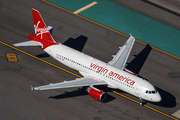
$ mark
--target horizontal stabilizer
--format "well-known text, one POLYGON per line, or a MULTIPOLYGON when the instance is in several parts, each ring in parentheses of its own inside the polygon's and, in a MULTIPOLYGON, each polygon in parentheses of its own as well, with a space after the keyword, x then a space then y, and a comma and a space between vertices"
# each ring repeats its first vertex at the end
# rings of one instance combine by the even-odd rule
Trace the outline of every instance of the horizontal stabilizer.
POLYGON ((14 44, 13 45, 17 47, 22 46, 41 46, 43 45, 39 42, 33 41, 25 41, 27 42, 23 42, 14 44))

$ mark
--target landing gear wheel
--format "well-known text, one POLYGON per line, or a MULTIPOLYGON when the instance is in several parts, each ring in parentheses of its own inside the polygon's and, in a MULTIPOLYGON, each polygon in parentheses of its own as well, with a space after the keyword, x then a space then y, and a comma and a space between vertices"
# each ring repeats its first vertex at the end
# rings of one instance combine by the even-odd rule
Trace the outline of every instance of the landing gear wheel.
POLYGON ((143 104, 141 101, 140 103, 141 107, 143 104))
POLYGON ((146 102, 140 98, 139 97, 140 101, 140 104, 141 106, 146 102))

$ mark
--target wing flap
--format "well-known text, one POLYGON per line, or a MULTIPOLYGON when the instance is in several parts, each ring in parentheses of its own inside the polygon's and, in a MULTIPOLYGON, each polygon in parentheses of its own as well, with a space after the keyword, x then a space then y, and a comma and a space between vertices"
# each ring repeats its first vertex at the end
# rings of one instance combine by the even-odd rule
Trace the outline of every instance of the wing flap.
POLYGON ((36 87, 32 88, 35 90, 46 90, 53 89, 66 88, 77 87, 84 86, 99 85, 107 85, 107 84, 106 82, 101 80, 100 82, 100 80, 96 80, 91 78, 83 77, 84 78, 80 78, 75 80, 70 81, 66 81, 59 83, 52 84, 36 87))
POLYGON ((133 45, 135 41, 135 39, 130 33, 130 37, 127 41, 123 46, 124 47, 120 47, 120 49, 116 55, 114 56, 112 57, 114 57, 108 64, 117 68, 123 70, 125 66, 130 53, 132 49, 133 45))

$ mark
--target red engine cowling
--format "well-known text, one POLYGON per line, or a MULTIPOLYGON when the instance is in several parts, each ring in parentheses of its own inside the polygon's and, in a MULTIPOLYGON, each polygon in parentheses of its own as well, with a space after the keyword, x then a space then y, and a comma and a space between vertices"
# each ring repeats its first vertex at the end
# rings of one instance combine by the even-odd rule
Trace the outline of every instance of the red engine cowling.
POLYGON ((102 101, 104 101, 106 97, 106 93, 105 92, 94 87, 89 87, 88 86, 87 91, 91 97, 92 97, 97 100, 102 101))

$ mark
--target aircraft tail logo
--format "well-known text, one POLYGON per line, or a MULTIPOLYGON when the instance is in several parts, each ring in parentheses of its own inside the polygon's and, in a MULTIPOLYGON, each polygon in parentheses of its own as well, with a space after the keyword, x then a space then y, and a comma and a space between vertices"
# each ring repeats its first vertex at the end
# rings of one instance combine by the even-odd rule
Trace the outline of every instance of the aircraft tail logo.
POLYGON ((48 30, 46 25, 39 12, 40 11, 38 11, 34 9, 32 9, 33 18, 34 22, 34 27, 36 36, 41 39, 48 40, 48 41, 56 43, 49 32, 49 30, 48 30))
POLYGON ((14 44, 14 46, 40 46, 43 50, 50 46, 54 45, 58 45, 58 43, 54 41, 54 40, 51 35, 52 33, 53 27, 50 26, 46 27, 45 23, 42 18, 38 10, 32 9, 33 18, 34 22, 35 35, 29 34, 28 35, 28 36, 31 41, 28 41, 14 44))
POLYGON ((36 36, 40 38, 41 39, 43 39, 43 35, 49 32, 46 27, 42 28, 39 28, 39 25, 40 21, 38 21, 37 25, 34 25, 35 31, 36 36))

